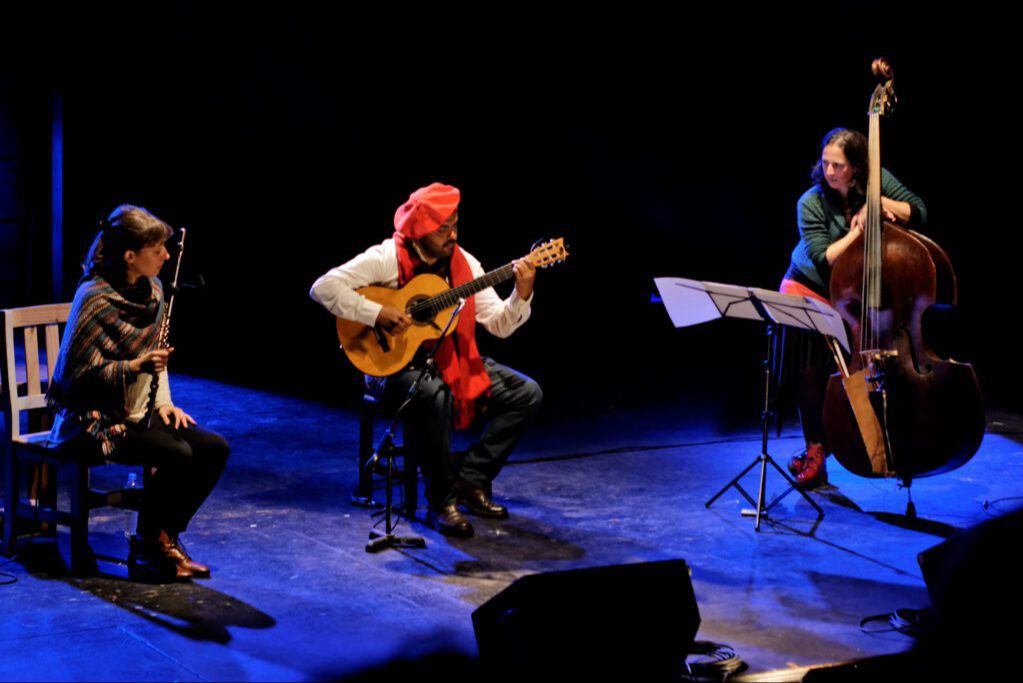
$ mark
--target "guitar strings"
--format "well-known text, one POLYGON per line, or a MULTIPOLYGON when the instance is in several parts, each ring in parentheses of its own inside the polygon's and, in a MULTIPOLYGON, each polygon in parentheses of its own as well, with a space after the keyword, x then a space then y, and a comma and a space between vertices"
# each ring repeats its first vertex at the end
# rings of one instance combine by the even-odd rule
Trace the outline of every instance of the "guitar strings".
MULTIPOLYGON (((436 310, 438 311, 455 305, 459 299, 476 293, 501 282, 509 278, 513 274, 514 261, 485 274, 472 281, 458 286, 424 300, 417 302, 405 311, 410 314, 417 315, 436 310)), ((561 259, 555 258, 547 263, 554 263, 561 259)), ((543 262, 537 265, 548 265, 543 262)), ((538 253, 538 249, 530 255, 538 253)))
POLYGON ((507 271, 511 270, 513 264, 509 264, 482 276, 470 282, 448 290, 442 293, 414 304, 407 311, 412 314, 421 313, 434 309, 441 310, 457 303, 458 299, 475 293, 500 282, 507 278, 507 271))

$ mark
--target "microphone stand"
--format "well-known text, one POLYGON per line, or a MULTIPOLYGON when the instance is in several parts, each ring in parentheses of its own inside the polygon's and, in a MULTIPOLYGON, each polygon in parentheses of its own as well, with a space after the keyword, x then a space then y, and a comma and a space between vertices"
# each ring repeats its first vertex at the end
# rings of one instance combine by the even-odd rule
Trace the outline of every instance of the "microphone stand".
MULTIPOLYGON (((441 342, 448 333, 455 319, 465 304, 465 298, 460 298, 457 305, 453 309, 437 343, 427 353, 423 367, 409 388, 404 401, 397 410, 391 423, 376 450, 363 466, 366 470, 371 471, 382 456, 387 459, 385 511, 385 533, 373 528, 369 533, 370 540, 365 547, 366 552, 374 553, 389 548, 426 548, 426 540, 419 536, 395 536, 394 531, 400 521, 400 511, 397 519, 392 522, 394 459, 395 455, 394 434, 404 413, 420 392, 423 380, 428 376, 435 376, 435 366, 434 355, 441 342)), ((414 476, 415 474, 406 472, 404 476, 414 476)), ((374 516, 381 513, 375 511, 374 516)))

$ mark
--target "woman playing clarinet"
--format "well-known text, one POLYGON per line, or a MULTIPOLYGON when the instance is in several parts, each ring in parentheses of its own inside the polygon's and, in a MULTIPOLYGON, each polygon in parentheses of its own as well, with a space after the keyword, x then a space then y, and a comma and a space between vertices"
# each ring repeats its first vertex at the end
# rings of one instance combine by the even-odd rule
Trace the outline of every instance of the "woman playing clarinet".
POLYGON ((159 582, 210 577, 210 568, 190 558, 179 538, 217 482, 225 466, 230 448, 221 435, 198 427, 192 417, 172 403, 167 373, 168 360, 173 351, 160 343, 168 312, 158 274, 170 255, 164 245, 174 230, 144 208, 121 204, 103 222, 86 258, 83 277, 76 292, 47 399, 57 414, 50 438, 57 444, 89 449, 109 462, 152 467, 135 534, 129 541, 128 575, 133 580, 159 582))

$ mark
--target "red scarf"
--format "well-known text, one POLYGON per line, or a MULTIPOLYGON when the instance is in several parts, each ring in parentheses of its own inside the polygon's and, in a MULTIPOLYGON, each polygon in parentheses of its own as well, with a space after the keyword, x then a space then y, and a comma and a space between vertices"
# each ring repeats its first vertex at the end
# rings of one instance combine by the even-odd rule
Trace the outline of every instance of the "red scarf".
MULTIPOLYGON (((478 350, 475 335, 475 306, 474 297, 469 297, 461 311, 453 334, 448 334, 441 342, 435 353, 435 359, 443 380, 450 387, 453 397, 453 422, 456 429, 469 428, 475 416, 477 399, 490 393, 490 379, 478 350)), ((406 247, 406 237, 400 233, 395 233, 395 240, 399 270, 399 286, 403 286, 414 277, 414 269, 423 262, 415 251, 406 247)), ((450 272, 451 284, 456 287, 473 279, 470 267, 457 244, 450 259, 450 272)))
MULTIPOLYGON (((453 392, 453 424, 456 429, 469 428, 475 416, 477 399, 490 394, 491 382, 477 347, 475 336, 475 298, 469 297, 462 309, 455 330, 442 340, 434 356, 443 380, 453 392)), ((394 236, 399 272, 399 286, 403 286, 414 277, 416 267, 423 263, 415 249, 410 247, 409 241, 420 238, 438 229, 457 209, 460 194, 456 187, 434 183, 411 194, 408 201, 396 211, 394 236)), ((453 288, 473 280, 472 270, 457 244, 449 260, 450 281, 453 288)))

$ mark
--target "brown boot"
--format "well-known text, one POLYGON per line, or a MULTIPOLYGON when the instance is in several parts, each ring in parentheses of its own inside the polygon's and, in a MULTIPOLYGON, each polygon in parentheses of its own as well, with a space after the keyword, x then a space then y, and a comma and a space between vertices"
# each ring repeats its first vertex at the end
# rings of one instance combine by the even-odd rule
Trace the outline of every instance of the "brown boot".
POLYGON ((145 539, 136 535, 129 539, 128 574, 129 580, 147 583, 166 583, 191 579, 193 575, 188 568, 181 565, 173 558, 169 557, 163 544, 157 539, 145 539))
POLYGON ((211 574, 209 567, 192 559, 185 549, 177 535, 172 536, 165 531, 161 531, 158 541, 162 547, 162 551, 176 563, 178 567, 182 567, 188 571, 193 578, 209 578, 211 574))

